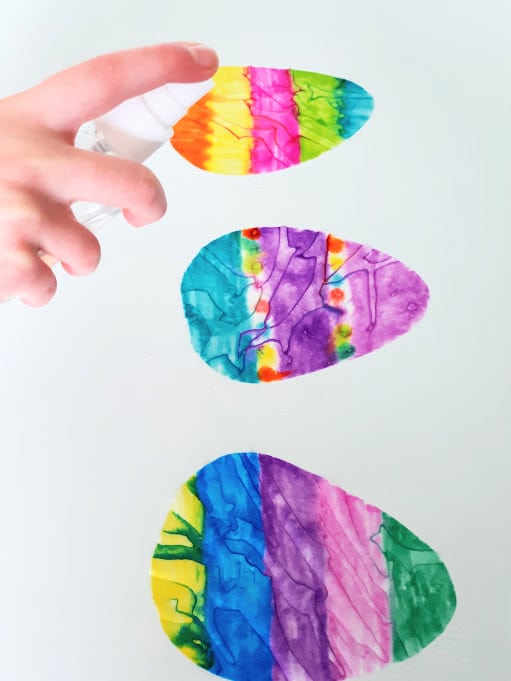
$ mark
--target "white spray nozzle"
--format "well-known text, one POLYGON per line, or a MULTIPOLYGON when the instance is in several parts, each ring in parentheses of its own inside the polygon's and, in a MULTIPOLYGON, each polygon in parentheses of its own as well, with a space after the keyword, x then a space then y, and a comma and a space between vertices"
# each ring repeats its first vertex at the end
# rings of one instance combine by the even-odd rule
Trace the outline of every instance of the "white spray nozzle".
POLYGON ((165 142, 171 137, 173 125, 185 115, 188 109, 212 89, 214 84, 212 80, 195 83, 174 83, 165 85, 142 95, 125 101, 106 114, 95 120, 95 126, 98 134, 118 156, 139 162, 144 161, 165 142))

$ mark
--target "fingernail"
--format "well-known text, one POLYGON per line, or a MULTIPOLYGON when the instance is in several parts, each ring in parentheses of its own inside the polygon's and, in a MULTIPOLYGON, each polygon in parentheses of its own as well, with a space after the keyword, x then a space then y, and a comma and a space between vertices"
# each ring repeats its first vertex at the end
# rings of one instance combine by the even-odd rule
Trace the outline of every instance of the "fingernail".
POLYGON ((209 69, 213 67, 217 64, 217 56, 215 51, 210 48, 206 46, 201 44, 188 47, 196 62, 200 67, 205 69, 209 69))

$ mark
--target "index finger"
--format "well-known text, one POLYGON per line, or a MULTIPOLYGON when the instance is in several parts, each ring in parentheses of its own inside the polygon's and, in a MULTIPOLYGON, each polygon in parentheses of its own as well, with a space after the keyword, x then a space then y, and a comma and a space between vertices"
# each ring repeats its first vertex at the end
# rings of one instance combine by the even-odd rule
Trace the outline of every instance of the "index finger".
POLYGON ((125 100, 144 93, 170 82, 197 82, 208 79, 218 69, 218 57, 212 49, 198 43, 166 43, 158 45, 121 51, 99 56, 69 68, 50 77, 23 94, 30 97, 30 108, 42 123, 58 131, 76 131, 84 121, 91 120, 109 111, 125 100))

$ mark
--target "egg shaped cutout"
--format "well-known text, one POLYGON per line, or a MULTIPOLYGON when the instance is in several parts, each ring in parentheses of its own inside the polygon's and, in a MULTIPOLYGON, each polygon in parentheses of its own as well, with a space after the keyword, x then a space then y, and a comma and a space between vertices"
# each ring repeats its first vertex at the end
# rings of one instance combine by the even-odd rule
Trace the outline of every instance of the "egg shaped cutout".
POLYGON ((181 293, 193 347, 206 363, 220 373, 232 379, 249 383, 267 382, 294 377, 329 367, 342 360, 367 354, 408 331, 424 315, 429 297, 428 288, 418 275, 399 261, 375 249, 322 232, 288 227, 256 227, 226 234, 204 246, 188 267, 182 280, 181 293))
POLYGON ((255 174, 281 170, 316 157, 334 147, 357 132, 370 117, 373 109, 373 99, 362 87, 348 80, 317 73, 291 69, 227 66, 219 68, 215 76, 213 89, 191 107, 186 115, 174 127, 171 143, 178 153, 197 167, 212 172, 235 175, 255 174))
POLYGON ((168 639, 197 665, 221 677, 235 681, 281 681, 288 680, 335 681, 372 672, 415 655, 443 632, 456 608, 456 593, 446 568, 435 551, 394 518, 318 476, 279 459, 255 452, 226 455, 206 465, 182 486, 172 504, 152 560, 152 591, 162 624, 168 639))

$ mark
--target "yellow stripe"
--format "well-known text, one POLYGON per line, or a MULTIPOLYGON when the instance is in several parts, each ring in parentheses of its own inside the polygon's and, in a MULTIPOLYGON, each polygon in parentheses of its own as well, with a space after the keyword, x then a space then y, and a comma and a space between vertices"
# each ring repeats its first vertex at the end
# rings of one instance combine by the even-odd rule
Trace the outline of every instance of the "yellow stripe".
MULTIPOLYGON (((178 645, 183 653, 189 657, 197 664, 201 664, 202 656, 202 649, 186 642, 176 643, 181 640, 181 633, 193 622, 194 618, 201 618, 204 606, 204 593, 206 582, 206 569, 204 565, 193 560, 176 558, 171 560, 153 558, 151 568, 151 581, 153 598, 159 614, 162 627, 169 638, 178 645)), ((173 502, 165 522, 161 536, 160 544, 189 547, 192 543, 183 533, 183 520, 191 526, 201 535, 204 528, 204 508, 187 483, 180 488, 173 502)))
POLYGON ((205 566, 192 560, 184 559, 164 560, 166 559, 153 558, 152 574, 153 579, 158 582, 158 588, 161 594, 165 589, 164 582, 176 584, 190 589, 196 594, 203 588, 205 580, 205 566))
POLYGON ((204 165, 205 169, 213 172, 242 175, 249 173, 251 162, 251 152, 253 145, 252 131, 253 121, 249 106, 251 95, 249 78, 245 76, 246 69, 239 67, 222 67, 214 77, 215 87, 209 94, 207 103, 210 116, 207 139, 209 144, 208 149, 208 158, 204 165))
POLYGON ((203 530, 203 507, 199 499, 193 493, 185 483, 179 490, 171 505, 170 510, 163 527, 163 530, 169 532, 177 532, 174 514, 176 514, 188 522, 200 534, 203 530))
POLYGON ((192 542, 186 537, 182 535, 162 533, 160 541, 160 545, 174 546, 189 547, 193 546, 192 542))
POLYGON ((276 351, 274 347, 268 343, 267 343, 258 348, 257 353, 257 368, 266 367, 270 367, 277 370, 278 356, 276 351))
POLYGON ((181 625, 192 622, 191 616, 194 612, 198 594, 201 594, 205 584, 205 567, 193 561, 185 560, 171 560, 153 559, 152 564, 152 585, 153 597, 159 613, 162 626, 168 636, 178 632, 181 625))

